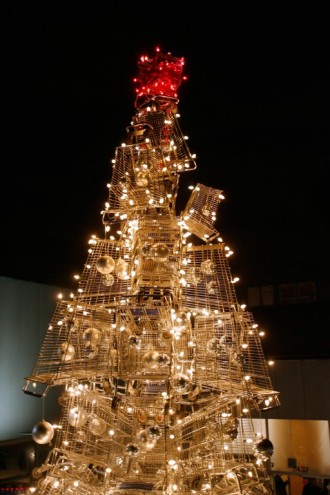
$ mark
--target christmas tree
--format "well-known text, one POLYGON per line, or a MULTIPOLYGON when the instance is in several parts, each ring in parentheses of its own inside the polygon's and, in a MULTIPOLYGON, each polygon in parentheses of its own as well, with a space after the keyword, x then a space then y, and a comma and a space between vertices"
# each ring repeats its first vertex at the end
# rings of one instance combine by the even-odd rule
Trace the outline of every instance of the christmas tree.
POLYGON ((273 391, 257 327, 251 314, 238 301, 228 261, 232 253, 215 228, 217 210, 224 197, 221 190, 199 184, 194 187, 183 211, 176 212, 180 174, 196 170, 196 163, 179 125, 178 89, 183 80, 184 59, 164 54, 158 48, 153 56, 142 56, 138 63, 138 75, 134 80, 136 89, 135 114, 126 130, 125 142, 115 149, 108 200, 102 213, 104 238, 92 237, 76 293, 67 300, 58 301, 34 368, 25 380, 23 392, 43 399, 51 387, 60 387, 61 420, 56 427, 43 418, 31 429, 35 443, 51 445, 47 459, 34 470, 39 494, 119 495, 249 494, 268 494, 270 478, 267 464, 273 452, 272 442, 254 429, 253 417, 260 416, 263 411, 279 405, 278 392, 273 391))

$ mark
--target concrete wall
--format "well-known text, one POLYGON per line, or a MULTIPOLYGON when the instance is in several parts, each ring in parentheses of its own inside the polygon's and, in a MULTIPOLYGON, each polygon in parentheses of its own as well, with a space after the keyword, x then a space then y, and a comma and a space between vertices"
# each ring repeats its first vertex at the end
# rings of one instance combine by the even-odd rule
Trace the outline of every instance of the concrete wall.
POLYGON ((44 412, 44 419, 54 422, 58 408, 56 390, 51 391, 45 399, 40 399, 26 395, 22 390, 24 379, 32 370, 41 347, 47 328, 55 307, 57 295, 61 289, 50 286, 8 278, 0 277, 0 399, 1 403, 0 412, 0 441, 19 438, 30 433, 35 423, 41 420, 44 412))

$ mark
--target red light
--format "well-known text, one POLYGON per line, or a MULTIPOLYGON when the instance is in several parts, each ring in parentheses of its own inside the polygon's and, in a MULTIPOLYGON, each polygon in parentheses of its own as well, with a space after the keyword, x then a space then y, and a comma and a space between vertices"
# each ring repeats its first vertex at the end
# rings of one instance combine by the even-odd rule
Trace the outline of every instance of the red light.
POLYGON ((160 95, 168 97, 177 97, 177 91, 183 79, 187 81, 187 77, 182 74, 184 63, 184 58, 173 57, 170 53, 164 54, 161 53, 159 47, 156 47, 156 56, 150 57, 144 55, 140 57, 140 62, 138 62, 138 76, 134 78, 134 82, 137 86, 136 91, 141 98, 145 95, 149 97, 160 95), (161 86, 162 91, 158 90, 161 86))

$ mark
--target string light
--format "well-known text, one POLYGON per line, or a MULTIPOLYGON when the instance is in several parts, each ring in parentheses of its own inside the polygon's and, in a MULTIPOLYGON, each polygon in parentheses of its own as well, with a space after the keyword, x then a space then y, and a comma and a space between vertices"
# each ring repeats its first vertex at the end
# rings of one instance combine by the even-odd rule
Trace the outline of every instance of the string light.
POLYGON ((120 490, 161 495, 211 493, 214 486, 219 493, 262 493, 267 474, 265 463, 271 455, 271 444, 255 434, 252 415, 279 405, 278 393, 273 390, 262 350, 257 325, 244 305, 238 303, 234 286, 240 279, 231 277, 228 258, 234 253, 224 242, 217 229, 217 209, 225 198, 220 189, 199 184, 189 186, 190 196, 180 215, 176 211, 179 177, 196 169, 195 156, 188 148, 188 136, 182 133, 178 120, 178 90, 184 79, 184 59, 165 54, 157 47, 153 56, 142 55, 138 63, 138 75, 134 78, 136 113, 126 131, 126 139, 117 148, 112 164, 111 182, 107 184, 108 199, 102 212, 105 237, 91 236, 88 242, 88 255, 82 274, 73 276, 79 285, 69 302, 60 295, 39 356, 23 391, 39 397, 40 383, 47 389, 57 385, 65 386, 59 400, 63 413, 56 429, 53 449, 41 468, 46 474, 38 484, 39 495, 115 494, 120 490))

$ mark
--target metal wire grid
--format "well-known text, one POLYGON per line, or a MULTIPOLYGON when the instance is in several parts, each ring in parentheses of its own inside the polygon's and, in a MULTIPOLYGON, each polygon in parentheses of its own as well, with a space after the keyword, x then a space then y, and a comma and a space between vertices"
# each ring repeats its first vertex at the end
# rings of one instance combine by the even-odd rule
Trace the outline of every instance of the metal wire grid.
POLYGON ((216 213, 222 198, 222 190, 207 187, 198 183, 192 192, 184 210, 182 216, 188 229, 194 234, 204 241, 209 241, 219 235, 216 229, 213 227, 216 220, 216 213))
POLYGON ((105 495, 105 492, 100 492, 99 488, 93 489, 88 485, 84 485, 83 483, 79 483, 76 487, 72 482, 67 480, 64 478, 60 479, 55 477, 50 476, 45 479, 39 480, 38 485, 38 493, 42 493, 44 495, 59 495, 59 493, 74 495, 105 495))
MULTIPOLYGON (((81 379, 94 376, 102 377, 111 373, 129 379, 155 377, 162 379, 170 374, 170 363, 173 357, 170 337, 173 330, 171 315, 170 300, 150 298, 149 306, 143 298, 144 308, 139 298, 132 298, 127 306, 126 297, 117 308, 117 290, 113 296, 111 287, 106 298, 97 294, 93 295, 93 304, 97 299, 101 306, 87 305, 85 291, 76 304, 64 302, 58 304, 47 333, 35 367, 30 375, 25 389, 38 395, 35 383, 60 384, 67 383, 74 377, 81 379), (120 353, 114 348, 119 346, 120 353), (136 300, 141 303, 134 306, 136 300)), ((246 389, 252 391, 257 403, 271 392, 271 384, 259 337, 254 327, 252 315, 244 311, 220 313, 212 317, 206 317, 200 314, 194 319, 194 335, 196 348, 194 356, 190 350, 188 359, 189 341, 181 336, 175 341, 176 355, 186 355, 186 364, 182 365, 183 359, 174 358, 174 362, 185 375, 190 367, 195 367, 194 380, 201 386, 206 385, 224 391, 229 387, 236 390, 246 389)), ((95 271, 92 281, 97 278, 94 261, 89 267, 95 271)), ((97 243, 109 246, 113 244, 107 243, 97 243)), ((89 303, 91 294, 87 290, 89 303)), ((232 309, 228 302, 227 309, 232 309)), ((100 251, 95 258, 99 259, 100 251)))
MULTIPOLYGON (((84 389, 79 395, 72 394, 63 409, 61 428, 57 433, 56 442, 56 448, 75 465, 87 464, 97 466, 102 471, 105 479, 105 467, 112 465, 112 472, 116 479, 116 483, 124 482, 141 482, 141 465, 143 469, 143 481, 148 483, 157 481, 159 466, 164 467, 169 448, 165 435, 165 430, 159 417, 163 417, 163 405, 156 402, 149 397, 144 397, 143 403, 138 398, 130 397, 122 397, 117 407, 113 407, 113 402, 84 389), (148 427, 146 417, 142 416, 147 409, 152 421, 149 425, 160 424, 158 437, 152 444, 152 450, 144 444, 148 427), (75 426, 72 422, 73 410, 76 414, 77 420, 75 426)), ((50 471, 52 475, 60 475, 58 465, 50 471)), ((70 477, 77 480, 77 474, 73 470, 70 477)), ((81 476, 81 481, 87 481, 81 476)), ((60 468, 64 467, 61 461, 60 468)))
MULTIPOLYGON (((181 172, 195 170, 196 164, 192 156, 180 126, 177 116, 171 110, 169 106, 166 110, 138 113, 134 118, 134 122, 139 125, 146 124, 152 128, 153 132, 150 136, 151 142, 153 147, 160 147, 163 155, 165 164, 171 172, 181 172)), ((153 100, 158 107, 158 99, 156 96, 153 100)))
POLYGON ((82 304, 99 305, 107 306, 112 304, 117 297, 126 295, 130 293, 131 280, 129 276, 123 278, 121 275, 122 262, 127 263, 128 274, 131 266, 131 252, 130 247, 123 242, 97 239, 92 239, 89 247, 87 259, 80 278, 77 296, 78 301, 82 304), (97 266, 99 259, 106 256, 111 257, 116 264, 114 269, 110 274, 105 274, 98 271, 97 266))
POLYGON ((51 457, 52 466, 49 472, 48 476, 52 481, 53 485, 59 483, 64 489, 66 486, 70 494, 70 485, 80 487, 86 485, 88 486, 88 491, 92 489, 91 493, 93 493, 95 489, 99 489, 103 487, 105 474, 104 466, 95 464, 94 466, 92 462, 89 462, 81 456, 77 455, 72 455, 67 451, 55 448, 52 452, 52 459, 51 457))
MULTIPOLYGON (((150 452, 139 448, 139 437, 143 436, 148 423, 154 425, 163 421, 158 416, 162 416, 163 406, 158 398, 158 406, 152 398, 122 397, 122 401, 114 413, 109 399, 105 399, 88 390, 84 390, 79 394, 73 392, 64 399, 64 411, 60 429, 57 434, 55 452, 57 459, 53 459, 50 476, 69 482, 89 483, 91 489, 112 484, 106 474, 106 467, 112 465, 112 474, 116 479, 116 484, 133 485, 159 484, 167 469, 168 459, 177 459, 178 469, 174 476, 191 489, 195 487, 200 473, 208 473, 206 480, 219 480, 219 476, 224 476, 230 464, 233 473, 240 464, 253 456, 253 451, 245 439, 255 440, 253 429, 250 419, 242 419, 233 425, 232 419, 228 413, 229 407, 227 399, 223 399, 203 410, 192 415, 185 420, 179 421, 170 429, 171 433, 166 440, 166 429, 159 427, 160 435, 150 452), (73 426, 67 422, 71 411, 79 409, 77 424, 73 426), (132 444, 139 450, 136 455, 128 458, 122 453, 132 444), (211 422, 214 427, 209 429, 211 422)), ((249 475, 249 484, 257 479, 249 475)))
POLYGON ((222 418, 221 414, 229 410, 229 405, 227 404, 212 411, 204 410, 202 415, 195 417, 193 413, 188 422, 178 428, 178 441, 181 445, 180 452, 180 459, 185 467, 185 473, 191 476, 208 471, 211 476, 222 473, 228 469, 228 465, 233 466, 239 463, 252 461, 254 454, 252 446, 256 440, 252 425, 248 419, 242 418, 234 424, 234 418, 229 416, 222 418), (212 429, 208 426, 212 424, 212 429), (251 439, 251 444, 247 443, 251 439))
POLYGON ((132 278, 132 284, 134 290, 140 287, 164 287, 171 288, 179 286, 179 280, 180 242, 181 234, 177 219, 170 215, 149 215, 138 221, 136 232, 133 239, 132 254, 134 274, 132 278))
POLYGON ((114 212, 119 211, 126 212, 148 207, 151 205, 159 207, 164 207, 173 204, 176 197, 178 181, 178 177, 169 171, 159 148, 151 148, 150 144, 144 145, 127 145, 116 148, 114 163, 112 169, 112 177, 109 192, 109 206, 108 211, 114 212))
POLYGON ((135 116, 136 125, 127 128, 130 140, 137 139, 137 143, 116 148, 115 157, 112 172, 112 178, 109 193, 109 206, 106 212, 125 212, 147 207, 151 204, 160 207, 169 206, 173 208, 177 193, 179 179, 177 173, 193 170, 197 167, 188 147, 179 125, 178 120, 170 110, 160 112, 146 112, 135 116), (143 135, 143 139, 137 137, 138 132, 143 135), (141 127, 148 130, 148 132, 142 132, 141 127))
POLYGON ((42 493, 48 495, 57 495, 60 493, 66 494, 93 495, 99 495, 109 493, 104 491, 104 481, 100 475, 100 469, 89 464, 68 458, 64 452, 53 450, 50 460, 52 464, 52 472, 38 481, 38 493, 42 493))
POLYGON ((137 306, 131 304, 124 307, 119 307, 116 312, 116 318, 118 333, 118 347, 120 351, 118 363, 118 372, 120 377, 124 379, 131 379, 147 380, 145 379, 162 380, 170 375, 171 349, 171 339, 164 337, 165 333, 170 336, 171 322, 172 324, 170 306, 166 306, 151 304, 144 306, 137 306))
POLYGON ((23 390, 37 396, 44 395, 50 386, 65 384, 70 382, 74 379, 83 380, 98 376, 98 377, 107 376, 115 370, 117 354, 113 347, 114 339, 113 329, 114 313, 101 307, 93 307, 86 305, 77 305, 60 300, 57 305, 49 326, 35 365, 30 375, 26 378, 23 390), (47 384, 46 389, 39 384, 47 384))
POLYGON ((44 396, 50 386, 67 385, 59 401, 63 408, 60 425, 49 460, 40 468, 50 473, 39 485, 42 494, 112 495, 171 494, 190 495, 195 492, 209 491, 214 495, 265 495, 265 489, 259 480, 267 476, 263 466, 258 473, 253 464, 256 438, 250 413, 279 405, 277 394, 272 388, 259 337, 251 314, 239 308, 224 244, 184 247, 180 223, 194 235, 209 243, 219 234, 214 226, 223 191, 197 184, 179 220, 174 213, 180 172, 193 170, 196 166, 174 113, 176 104, 169 98, 155 97, 150 99, 152 111, 141 107, 127 131, 129 143, 116 149, 109 194, 109 202, 103 215, 103 222, 121 233, 111 232, 121 241, 92 239, 76 297, 71 301, 60 301, 57 305, 35 366, 23 389, 30 394, 44 396), (111 268, 104 267, 107 258, 111 268))
MULTIPOLYGON (((243 485, 247 488, 258 484, 260 480, 259 474, 253 466, 254 455, 253 446, 256 438, 250 418, 242 418, 238 420, 230 413, 230 400, 223 398, 216 400, 206 408, 187 417, 178 428, 176 435, 181 444, 180 453, 180 462, 183 468, 179 473, 179 477, 187 482, 192 490, 201 489, 202 485, 209 484, 213 489, 212 493, 227 493, 227 489, 231 494, 231 489, 240 493, 243 485), (231 484, 234 478, 238 483, 231 484), (226 478, 229 472, 231 477, 226 478), (208 427, 212 423, 212 428, 208 427)), ((263 476, 267 476, 262 469, 263 476)))
POLYGON ((196 341, 195 356, 196 376, 196 382, 204 386, 208 385, 224 393, 230 393, 234 391, 240 395, 249 397, 254 395, 262 397, 272 395, 273 391, 267 365, 260 342, 260 338, 254 325, 253 317, 249 312, 241 312, 224 315, 217 315, 212 317, 202 316, 197 316, 194 321, 194 333, 196 341))
POLYGON ((63 412, 60 428, 57 433, 56 446, 71 459, 89 463, 102 467, 107 467, 110 461, 109 456, 123 454, 123 447, 130 441, 133 427, 131 415, 117 407, 116 400, 88 389, 78 389, 74 387, 72 392, 68 391, 62 396, 63 412))
POLYGON ((188 308, 192 311, 208 311, 231 312, 238 306, 237 298, 230 271, 224 243, 218 243, 213 245, 192 246, 186 248, 184 255, 184 265, 186 284, 182 289, 182 303, 184 307, 188 308))

